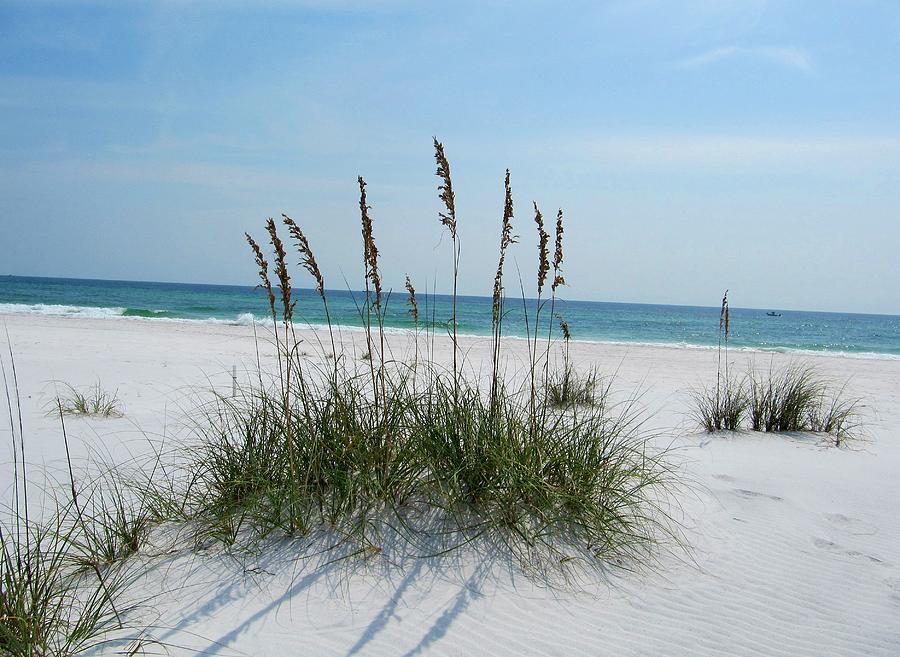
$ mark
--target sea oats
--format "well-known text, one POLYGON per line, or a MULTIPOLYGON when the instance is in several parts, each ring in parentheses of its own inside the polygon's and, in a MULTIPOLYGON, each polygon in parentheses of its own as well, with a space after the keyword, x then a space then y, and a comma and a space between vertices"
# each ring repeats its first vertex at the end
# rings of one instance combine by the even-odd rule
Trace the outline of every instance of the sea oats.
POLYGON ((291 322, 293 314, 294 303, 292 300, 292 292, 290 280, 286 262, 286 253, 283 243, 277 233, 277 227, 274 219, 269 218, 266 227, 270 235, 270 239, 276 255, 275 273, 279 281, 280 290, 283 307, 283 320, 287 323, 291 322))
POLYGON ((365 276, 373 285, 375 292, 375 306, 380 308, 381 303, 382 289, 378 265, 378 250, 374 240, 372 220, 369 211, 372 207, 367 205, 366 184, 362 176, 358 176, 358 181, 360 192, 360 199, 359 203, 361 215, 362 234, 364 249, 365 276))
POLYGON ((539 237, 539 263, 537 280, 539 297, 542 292, 549 270, 549 252, 548 248, 549 236, 544 228, 544 223, 543 216, 535 202, 533 202, 535 213, 534 219, 537 226, 539 237))
POLYGON ((563 211, 559 208, 556 221, 555 242, 554 258, 552 264, 554 273, 554 277, 551 288, 554 293, 560 285, 565 285, 565 281, 561 271, 564 256, 563 249, 563 211))
POLYGON ((408 297, 409 313, 412 317, 416 325, 418 326, 419 319, 419 315, 416 292, 408 274, 405 279, 405 287, 408 293, 408 297))
POLYGON ((436 175, 442 179, 443 183, 438 188, 440 192, 439 197, 443 202, 447 212, 439 212, 440 222, 450 230, 451 235, 455 240, 457 233, 457 224, 455 208, 455 197, 453 189, 450 171, 450 165, 445 155, 443 144, 435 138, 433 138, 437 166, 436 175))
POLYGON ((505 199, 499 251, 499 260, 495 276, 492 302, 493 320, 495 324, 499 321, 502 305, 503 283, 502 283, 504 263, 508 246, 516 242, 517 238, 512 234, 513 202, 510 184, 510 173, 507 168, 504 182, 505 192, 505 199))
POLYGON ((256 262, 259 268, 259 276, 261 281, 261 285, 256 287, 263 287, 266 291, 271 313, 274 321, 276 316, 275 305, 275 298, 268 272, 268 264, 259 245, 249 234, 245 232, 245 237, 252 250, 253 250, 256 262))
POLYGON ((301 255, 301 259, 300 263, 313 277, 316 281, 317 285, 316 290, 324 301, 324 280, 317 263, 308 241, 305 235, 293 219, 282 213, 284 223, 288 228, 289 232, 296 242, 297 248, 301 255))

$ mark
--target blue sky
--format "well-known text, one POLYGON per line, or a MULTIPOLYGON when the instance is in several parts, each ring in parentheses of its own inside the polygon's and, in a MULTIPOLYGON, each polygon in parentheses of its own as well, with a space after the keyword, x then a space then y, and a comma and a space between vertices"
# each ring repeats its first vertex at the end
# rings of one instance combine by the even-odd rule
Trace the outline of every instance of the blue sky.
POLYGON ((432 2, 288 0, 167 2, 0 0, 0 273, 252 284, 256 273, 241 236, 246 229, 259 235, 266 217, 288 212, 305 228, 331 287, 360 286, 357 174, 366 176, 386 283, 400 289, 405 274, 448 290, 450 250, 438 223, 431 136, 443 140, 454 171, 463 254, 462 292, 489 295, 496 261, 504 169, 511 168, 519 243, 512 254, 526 281, 532 281, 535 256, 532 199, 549 215, 566 210, 568 298, 715 305, 728 286, 734 306, 900 313, 900 4, 894 0, 706 0, 616 0, 608 2, 432 2))

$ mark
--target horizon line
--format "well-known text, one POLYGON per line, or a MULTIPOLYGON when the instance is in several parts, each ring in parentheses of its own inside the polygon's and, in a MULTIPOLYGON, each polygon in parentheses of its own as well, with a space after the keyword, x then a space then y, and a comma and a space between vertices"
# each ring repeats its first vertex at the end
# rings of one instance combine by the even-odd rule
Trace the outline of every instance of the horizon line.
MULTIPOLYGON (((7 278, 26 278, 117 283, 137 283, 167 285, 191 285, 211 287, 256 288, 260 286, 245 284, 149 280, 147 279, 131 279, 24 275, 8 273, 0 275, 0 280, 7 278)), ((774 311, 782 311, 824 314, 853 315, 900 318, 900 313, 880 313, 769 307, 731 306, 734 310, 774 311)), ((718 309, 719 305, 707 305, 676 303, 613 301, 567 298, 557 294, 556 298, 564 302, 674 307, 689 308, 718 309)), ((326 288, 324 292, 356 293, 365 294, 365 290, 326 288)), ((461 297, 491 299, 491 295, 467 294, 457 294, 461 297)), ((453 298, 453 294, 429 292, 426 288, 425 295, 453 298)), ((294 287, 298 290, 318 293, 314 287, 294 287)), ((528 301, 538 301, 537 297, 523 297, 528 301)), ((552 297, 547 296, 540 299, 547 301, 552 297)), ((388 294, 392 293, 394 289, 389 287, 388 294)), ((273 285, 273 289, 277 289, 278 285, 273 285)), ((518 296, 513 298, 523 298, 518 296)))

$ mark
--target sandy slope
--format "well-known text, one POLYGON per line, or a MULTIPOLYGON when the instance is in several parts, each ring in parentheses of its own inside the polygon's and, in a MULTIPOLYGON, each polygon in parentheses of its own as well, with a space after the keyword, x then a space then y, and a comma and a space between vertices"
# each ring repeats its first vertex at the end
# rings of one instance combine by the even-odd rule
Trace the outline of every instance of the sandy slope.
MULTIPOLYGON (((826 374, 851 379, 849 391, 866 397, 869 440, 847 449, 834 449, 810 436, 781 437, 749 434, 711 437, 695 433, 686 417, 689 387, 715 376, 715 353, 707 350, 584 344, 572 348, 577 363, 618 371, 618 387, 627 390, 640 386, 661 444, 672 444, 693 490, 682 498, 690 554, 664 554, 656 572, 615 575, 563 589, 548 587, 470 554, 391 565, 374 560, 350 572, 342 565, 325 567, 286 549, 236 559, 202 547, 157 555, 168 544, 159 536, 140 558, 152 566, 139 591, 153 603, 141 613, 165 647, 147 645, 146 652, 170 654, 277 655, 900 655, 900 429, 900 361, 821 357, 809 358, 826 374)), ((174 439, 190 390, 206 384, 229 390, 231 365, 252 369, 257 355, 249 327, 143 321, 4 316, 16 354, 30 461, 52 469, 60 464, 59 424, 45 413, 57 380, 84 386, 98 379, 118 391, 126 406, 125 419, 68 421, 79 456, 94 450, 121 461, 147 450, 147 436, 174 439)), ((476 368, 488 351, 484 340, 465 340, 470 363, 476 368)), ((733 354, 735 367, 744 368, 749 357, 767 366, 770 354, 733 354)), ((524 342, 510 341, 511 369, 524 357, 524 342)), ((8 458, 4 451, 0 481, 10 482, 8 458)), ((8 427, 0 428, 0 443, 8 450, 8 427)), ((272 364, 271 350, 263 344, 261 361, 272 364)), ((437 358, 448 358, 445 340, 438 347, 437 358)))

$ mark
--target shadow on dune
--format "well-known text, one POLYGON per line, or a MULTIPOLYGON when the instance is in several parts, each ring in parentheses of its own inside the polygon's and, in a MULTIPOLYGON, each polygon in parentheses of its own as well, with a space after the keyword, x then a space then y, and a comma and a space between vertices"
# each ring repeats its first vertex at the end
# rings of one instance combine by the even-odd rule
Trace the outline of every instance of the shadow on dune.
MULTIPOLYGON (((350 614, 333 646, 323 652, 353 657, 384 649, 385 636, 396 636, 397 626, 403 624, 403 645, 394 646, 396 653, 409 657, 427 652, 440 642, 486 588, 509 587, 516 590, 519 578, 553 589, 579 587, 558 565, 546 567, 502 541, 482 535, 476 525, 465 540, 449 528, 461 520, 457 517, 451 524, 445 511, 420 508, 406 510, 431 527, 424 542, 403 532, 404 523, 385 521, 375 543, 363 548, 324 531, 303 539, 267 540, 239 549, 215 548, 207 552, 188 545, 144 574, 164 591, 158 598, 163 616, 152 642, 180 651, 190 649, 191 655, 251 655, 261 657, 265 654, 245 647, 256 641, 255 635, 268 636, 266 625, 284 608, 296 603, 322 615, 321 604, 343 606, 363 602, 365 625, 354 624, 350 614), (419 626, 404 618, 411 609, 421 610, 424 603, 426 610, 419 626), (216 637, 211 628, 228 629, 216 637)), ((322 652, 321 635, 311 638, 301 623, 293 623, 291 654, 303 654, 304 649, 322 652)), ((594 564, 592 582, 609 581, 607 567, 594 564)), ((278 649, 279 640, 265 640, 270 649, 278 649)), ((339 607, 335 621, 341 622, 339 607)))

